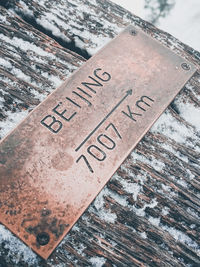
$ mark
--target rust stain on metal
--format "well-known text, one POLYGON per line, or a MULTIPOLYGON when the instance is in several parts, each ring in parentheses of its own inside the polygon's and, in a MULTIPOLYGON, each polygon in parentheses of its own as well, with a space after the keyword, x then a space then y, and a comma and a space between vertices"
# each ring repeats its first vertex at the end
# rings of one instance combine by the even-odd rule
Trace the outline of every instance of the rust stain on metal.
POLYGON ((129 26, 116 38, 83 66, 41 104, 13 131, 1 141, 0 148, 0 221, 36 252, 44 258, 48 257, 67 233, 131 151, 158 118, 196 70, 193 65, 160 44, 141 31, 129 26))

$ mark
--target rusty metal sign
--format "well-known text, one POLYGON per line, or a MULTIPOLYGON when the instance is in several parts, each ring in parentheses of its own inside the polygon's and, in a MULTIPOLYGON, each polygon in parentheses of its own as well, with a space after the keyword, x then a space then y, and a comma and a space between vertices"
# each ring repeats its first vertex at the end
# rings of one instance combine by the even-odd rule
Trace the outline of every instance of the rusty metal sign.
POLYGON ((93 57, 67 80, 41 104, 13 131, 0 142, 0 221, 31 248, 45 259, 49 256, 117 169, 135 146, 158 118, 196 70, 193 65, 163 46, 143 32, 129 25, 120 35, 93 57))

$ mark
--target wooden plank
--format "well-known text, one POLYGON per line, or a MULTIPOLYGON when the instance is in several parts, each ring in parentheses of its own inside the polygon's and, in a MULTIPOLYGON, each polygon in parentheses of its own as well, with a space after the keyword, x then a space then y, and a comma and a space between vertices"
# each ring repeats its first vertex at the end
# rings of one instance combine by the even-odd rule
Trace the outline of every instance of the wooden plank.
POLYGON ((0 12, 0 55, 1 59, 0 64, 0 116, 1 120, 0 125, 0 137, 2 137, 22 119, 54 89, 61 84, 64 79, 85 61, 82 57, 62 47, 56 42, 47 36, 35 29, 30 25, 26 23, 19 17, 13 15, 12 13, 1 7, 0 12))
POLYGON ((129 26, 123 32, 101 51, 95 55, 53 93, 36 109, 11 133, 0 144, 0 175, 2 184, 0 188, 1 199, 0 214, 0 221, 43 258, 47 259, 109 180, 114 173, 179 92, 188 80, 196 71, 195 66, 168 50, 138 28, 136 33, 135 27, 129 26), (20 211, 15 214, 7 212, 9 205, 20 211), (111 55, 115 50, 115 58, 111 55), (173 77, 169 82, 168 77, 173 77))
MULTIPOLYGON (((199 70, 171 105, 120 168, 109 183, 100 194, 58 248, 46 262, 44 262, 1 226, 0 231, 0 262, 6 266, 58 266, 62 264, 72 266, 103 266, 158 266, 196 266, 200 265, 199 236, 199 228, 200 209, 199 204, 200 192, 200 185, 199 178, 200 174, 199 159, 200 146, 199 137, 199 123, 200 75, 199 70)), ((168 34, 161 31, 108 1, 83 1, 82 8, 76 8, 81 4, 80 1, 67 1, 66 5, 71 4, 71 8, 59 9, 62 14, 61 20, 68 17, 67 9, 71 10, 71 16, 77 24, 84 25, 76 33, 77 25, 73 26, 75 34, 81 38, 87 33, 88 37, 84 47, 91 53, 95 52, 97 47, 114 36, 128 23, 133 22, 171 49, 180 54, 192 62, 199 64, 200 57, 199 53, 181 43, 168 34), (88 16, 88 20, 85 24, 82 16, 88 16), (90 45, 91 49, 86 48, 89 40, 90 45), (98 27, 100 22, 105 25, 98 27), (91 9, 94 14, 90 17, 91 9), (92 23, 96 29, 92 29, 92 23), (96 34, 91 33, 96 30, 96 34)), ((55 11, 59 13, 58 9, 53 9, 53 1, 48 1, 48 5, 41 7, 36 1, 26 2, 30 9, 23 7, 25 2, 20 1, 20 6, 17 2, 15 7, 26 10, 26 14, 35 7, 34 17, 43 15, 47 17, 55 11)), ((1 8, 1 19, 5 22, 5 16, 13 18, 10 26, 15 27, 17 19, 1 8)), ((57 65, 56 72, 64 70, 64 65, 56 61, 57 65)), ((9 49, 10 56, 17 56, 18 51, 9 49)), ((2 80, 4 84, 10 76, 4 73, 2 80)), ((29 27, 29 32, 35 31, 38 35, 44 35, 29 27)), ((59 45, 57 52, 65 54, 59 45)), ((6 116, 8 122, 11 117, 10 112, 6 116)), ((55 44, 53 40, 45 36, 51 43, 55 44)), ((67 28, 66 24, 65 32, 70 32, 67 28)), ((6 50, 1 44, 1 50, 6 50)), ((28 38, 33 38, 31 33, 28 38)), ((17 84, 22 84, 23 79, 17 84)))

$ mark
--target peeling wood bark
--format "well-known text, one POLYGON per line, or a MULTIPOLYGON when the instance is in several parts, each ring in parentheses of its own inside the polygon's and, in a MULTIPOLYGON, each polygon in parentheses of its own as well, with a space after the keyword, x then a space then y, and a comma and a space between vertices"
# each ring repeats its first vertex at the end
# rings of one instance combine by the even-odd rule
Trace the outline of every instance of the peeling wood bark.
MULTIPOLYGON (((0 261, 3 266, 58 266, 62 263, 66 266, 97 266, 98 262, 105 266, 200 266, 200 260, 200 161, 199 157, 200 153, 200 122, 197 118, 200 104, 200 71, 198 71, 176 98, 171 105, 118 170, 107 185, 74 227, 58 248, 46 262, 32 253, 7 231, 2 227, 0 231, 0 261), (29 256, 25 257, 26 252, 29 256)), ((3 59, 10 64, 0 65, 0 89, 1 125, 5 128, 7 123, 13 119, 12 114, 19 114, 20 110, 29 110, 33 108, 50 92, 56 87, 55 78, 59 77, 59 83, 85 61, 80 57, 62 47, 52 39, 32 27, 19 18, 0 7, 0 15, 1 24, 0 28, 1 38, 0 52, 3 59), (17 47, 17 43, 12 41, 18 38, 24 46, 17 47), (22 71, 26 76, 21 75, 16 70, 22 71), (27 44, 30 49, 25 49, 27 44)), ((62 38, 73 39, 83 48, 92 54, 103 44, 113 37, 127 24, 134 23, 168 47, 199 66, 200 54, 196 51, 180 42, 170 35, 159 30, 111 2, 103 0, 77 1, 56 1, 16 1, 8 1, 19 16, 32 15, 40 21, 46 19, 59 30, 62 38), (63 22, 59 24, 56 18, 63 22)), ((2 137, 6 133, 2 131, 2 137)))

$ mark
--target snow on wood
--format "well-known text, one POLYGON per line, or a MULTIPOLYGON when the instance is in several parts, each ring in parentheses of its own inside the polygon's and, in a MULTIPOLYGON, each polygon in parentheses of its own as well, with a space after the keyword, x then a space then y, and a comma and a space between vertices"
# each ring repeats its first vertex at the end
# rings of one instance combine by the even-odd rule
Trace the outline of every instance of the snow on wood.
MULTIPOLYGON (((64 266, 68 265, 89 266, 192 266, 200 264, 200 180, 200 162, 199 158, 200 152, 199 132, 200 124, 199 116, 200 82, 200 75, 198 71, 148 133, 118 170, 107 185, 80 219, 46 263, 33 253, 1 225, 0 230, 0 261, 10 266, 64 266)), ((0 112, 1 116, 0 129, 2 138, 12 128, 51 91, 84 62, 83 58, 63 48, 51 38, 45 35, 9 11, 0 8, 0 32, 1 40, 0 51, 1 55, 0 66, 0 112)), ((34 18, 36 23, 52 33, 52 37, 60 39, 67 43, 73 41, 79 47, 93 54, 129 23, 134 23, 163 44, 194 63, 199 64, 200 54, 193 49, 183 44, 168 34, 163 32, 120 7, 106 0, 89 0, 85 1, 75 0, 66 1, 26 0, 15 1, 11 0, 8 6, 16 13, 27 21, 31 22, 30 18, 34 18)))
POLYGON ((11 12, 8 11, 3 8, 0 8, 0 92, 0 139, 4 136, 24 118, 28 113, 32 109, 43 100, 50 92, 61 84, 64 79, 85 61, 84 59, 70 51, 61 47, 53 40, 33 28, 11 12))

